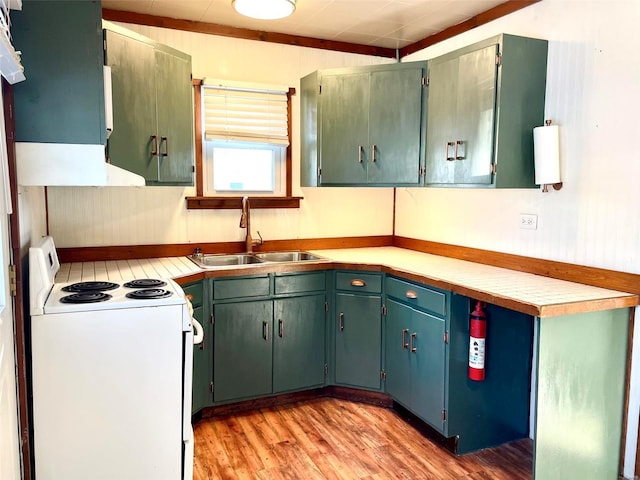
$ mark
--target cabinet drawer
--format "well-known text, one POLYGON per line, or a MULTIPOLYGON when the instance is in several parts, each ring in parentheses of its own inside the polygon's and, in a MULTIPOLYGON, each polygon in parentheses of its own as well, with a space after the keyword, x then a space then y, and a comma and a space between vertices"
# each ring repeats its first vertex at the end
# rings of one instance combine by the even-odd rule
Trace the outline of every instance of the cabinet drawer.
POLYGON ((317 291, 324 291, 326 287, 325 280, 325 271, 306 274, 286 274, 276 276, 274 280, 274 289, 276 295, 281 294, 317 291))
POLYGON ((185 295, 190 301, 194 307, 201 306, 203 303, 203 287, 201 282, 182 286, 183 292, 184 290, 185 295))
POLYGON ((353 272, 336 272, 336 289, 356 292, 381 293, 382 289, 382 280, 380 274, 372 274, 353 272))
POLYGON ((213 301, 220 300, 244 297, 261 297, 269 295, 269 276, 262 277, 238 278, 221 279, 213 281, 213 301))
POLYGON ((441 292, 430 288, 394 278, 387 278, 386 283, 386 295, 397 299, 407 304, 440 316, 446 316, 446 293, 441 292))

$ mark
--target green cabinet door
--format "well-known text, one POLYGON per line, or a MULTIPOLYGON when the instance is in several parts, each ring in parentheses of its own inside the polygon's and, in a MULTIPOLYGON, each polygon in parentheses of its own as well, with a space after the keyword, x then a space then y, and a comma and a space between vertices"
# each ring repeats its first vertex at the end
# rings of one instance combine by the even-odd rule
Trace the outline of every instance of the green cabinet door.
POLYGON ((328 74, 322 76, 321 111, 321 144, 320 153, 322 160, 322 172, 321 176, 323 184, 362 184, 367 183, 369 111, 369 73, 354 73, 352 74, 328 74))
POLYGON ((507 35, 499 35, 429 61, 429 84, 426 139, 426 186, 462 186, 519 188, 534 187, 533 166, 533 128, 543 124, 546 78, 547 41, 507 35))
POLYGON ((269 300, 214 304, 214 402, 221 402, 244 399, 271 393, 272 387, 272 364, 273 302, 269 300))
POLYGON ((156 149, 153 137, 156 133, 157 118, 156 111, 156 99, 155 52, 153 46, 132 39, 127 36, 117 32, 105 30, 107 47, 106 62, 111 68, 112 76, 113 113, 114 127, 108 141, 108 156, 111 162, 144 177, 147 180, 157 180, 158 174, 157 157, 151 153, 156 149))
POLYGON ((490 185, 492 181, 491 168, 493 161, 493 147, 497 74, 496 57, 498 53, 498 45, 490 46, 464 54, 458 60, 456 119, 456 123, 454 152, 456 159, 452 162, 455 166, 455 184, 466 184, 490 185))
POLYGON ((205 314, 203 306, 194 307, 193 317, 199 321, 203 328, 204 332, 204 339, 200 344, 194 345, 193 360, 193 366, 192 413, 195 413, 203 408, 211 405, 213 400, 211 390, 211 385, 213 377, 212 340, 212 326, 205 314))
POLYGON ((370 389, 379 390, 381 381, 381 299, 380 295, 361 295, 346 293, 336 293, 335 344, 335 380, 337 384, 370 389))
POLYGON ((325 345, 325 293, 315 295, 286 298, 274 300, 273 366, 273 393, 277 393, 303 389, 324 384, 325 345))
POLYGON ((369 134, 366 154, 367 166, 367 184, 419 184, 419 171, 421 152, 421 118, 423 110, 422 96, 423 92, 422 79, 424 75, 422 65, 418 64, 412 68, 372 72, 370 78, 369 134))
POLYGON ((100 1, 22 1, 22 10, 11 10, 11 34, 16 50, 22 51, 21 62, 24 67, 27 80, 14 85, 15 124, 15 141, 22 142, 104 145, 106 141, 103 66, 103 50, 100 1))
POLYGON ((397 401, 441 432, 443 431, 443 419, 445 379, 445 345, 444 340, 445 320, 417 310, 387 298, 387 311, 385 331, 385 353, 386 391, 397 401))
POLYGON ((412 398, 410 361, 409 336, 411 332, 412 314, 412 309, 395 301, 387 299, 387 313, 385 321, 385 371, 386 375, 385 388, 386 392, 405 407, 410 408, 413 403, 412 398))
POLYGON ((191 184, 193 175, 194 143, 192 108, 191 63, 187 58, 156 49, 155 53, 156 71, 160 73, 156 77, 156 94, 159 143, 160 156, 158 158, 158 183, 170 183, 191 184), (162 72, 171 73, 163 76, 162 72))
POLYGON ((444 340, 445 326, 445 320, 410 308, 412 318, 409 342, 412 397, 413 401, 412 410, 420 417, 442 432, 444 427, 443 411, 444 407, 445 374, 445 344, 444 340))
POLYGON ((496 64, 497 46, 496 44, 455 57, 433 62, 430 66, 429 76, 430 80, 429 105, 427 127, 427 184, 491 184, 491 166, 493 159, 493 140, 497 68, 496 64))
POLYGON ((193 125, 193 102, 191 92, 191 60, 190 56, 118 26, 105 22, 105 62, 111 67, 113 98, 113 131, 108 140, 108 156, 111 163, 143 176, 148 185, 193 185, 194 150, 193 125))

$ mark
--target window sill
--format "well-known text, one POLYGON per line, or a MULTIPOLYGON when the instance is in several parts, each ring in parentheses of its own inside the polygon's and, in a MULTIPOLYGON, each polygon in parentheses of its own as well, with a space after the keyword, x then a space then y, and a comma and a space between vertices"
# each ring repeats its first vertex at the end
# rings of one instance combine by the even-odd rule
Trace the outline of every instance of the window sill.
MULTIPOLYGON (((187 209, 242 209, 242 196, 237 197, 186 197, 187 205, 187 209)), ((302 197, 257 197, 249 196, 251 207, 252 209, 277 208, 299 208, 302 197)))

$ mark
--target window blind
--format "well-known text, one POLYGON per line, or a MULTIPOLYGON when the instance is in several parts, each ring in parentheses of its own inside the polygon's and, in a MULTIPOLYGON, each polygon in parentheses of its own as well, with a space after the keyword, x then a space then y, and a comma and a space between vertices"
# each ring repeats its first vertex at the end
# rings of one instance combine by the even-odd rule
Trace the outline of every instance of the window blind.
POLYGON ((215 84, 211 81, 205 81, 202 92, 205 139, 210 140, 219 140, 258 143, 264 144, 285 146, 289 146, 288 129, 288 101, 287 94, 288 90, 236 85, 228 84, 215 84))

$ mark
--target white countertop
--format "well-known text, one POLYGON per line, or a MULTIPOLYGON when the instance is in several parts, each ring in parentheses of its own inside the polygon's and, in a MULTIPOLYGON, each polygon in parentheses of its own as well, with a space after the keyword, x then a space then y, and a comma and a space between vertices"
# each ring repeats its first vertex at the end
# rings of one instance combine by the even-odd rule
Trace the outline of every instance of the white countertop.
MULTIPOLYGON (((336 268, 356 268, 360 266, 379 267, 384 271, 409 278, 495 304, 541 317, 633 306, 639 301, 636 295, 552 278, 394 247, 368 247, 348 249, 311 250, 311 252, 336 262, 336 268)), ((95 280, 108 280, 117 282, 134 278, 175 278, 196 276, 209 277, 216 276, 216 271, 203 271, 186 257, 166 257, 162 258, 89 262, 62 264, 55 282, 73 282, 95 280)), ((256 270, 250 266, 240 266, 224 273, 237 275, 250 274, 256 270)), ((263 273, 268 266, 262 265, 259 270, 263 273)))

